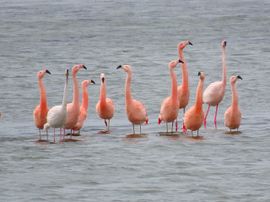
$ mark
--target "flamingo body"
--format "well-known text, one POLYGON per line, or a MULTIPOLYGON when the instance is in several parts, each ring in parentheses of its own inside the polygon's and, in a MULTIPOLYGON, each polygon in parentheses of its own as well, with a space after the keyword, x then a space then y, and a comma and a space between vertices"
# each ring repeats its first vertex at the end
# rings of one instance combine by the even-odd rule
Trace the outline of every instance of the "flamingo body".
POLYGON ((212 106, 215 106, 221 102, 224 96, 225 92, 225 87, 224 89, 223 84, 221 81, 218 81, 211 83, 205 90, 203 94, 203 99, 204 103, 206 103, 212 106))
POLYGON ((232 100, 232 103, 230 107, 225 111, 224 116, 224 122, 225 126, 229 128, 230 130, 233 129, 238 129, 240 125, 241 121, 241 112, 238 105, 238 96, 236 88, 236 82, 238 79, 242 79, 241 76, 232 76, 231 79, 232 100))

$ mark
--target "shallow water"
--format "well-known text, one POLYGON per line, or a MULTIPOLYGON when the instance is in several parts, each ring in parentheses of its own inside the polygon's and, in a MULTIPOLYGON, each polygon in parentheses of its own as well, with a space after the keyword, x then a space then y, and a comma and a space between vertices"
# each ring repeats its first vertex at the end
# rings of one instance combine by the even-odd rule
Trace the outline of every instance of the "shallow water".
MULTIPOLYGON (((269 142, 269 81, 268 77, 270 61, 269 35, 270 29, 270 1, 211 1, 142 1, 65 1, 57 0, 52 3, 45 1, 12 1, 2 0, 0 10, 0 58, 2 65, 0 72, 0 109, 2 116, 0 123, 0 201, 241 201, 270 201, 269 187, 269 142), (227 55, 228 77, 233 74, 240 74, 244 79, 237 84, 243 117, 239 135, 228 135, 223 125, 223 115, 231 100, 230 85, 227 90, 218 115, 218 130, 213 129, 213 119, 214 109, 210 111, 208 129, 201 129, 200 133, 205 139, 197 141, 188 138, 159 136, 160 132, 165 130, 165 125, 158 126, 157 121, 161 100, 168 95, 170 84, 167 66, 168 62, 177 57, 176 46, 178 41, 190 39, 194 45, 185 49, 185 54, 188 65, 191 95, 190 106, 194 101, 195 90, 198 81, 197 72, 203 70, 206 74, 205 86, 221 78, 221 59, 220 43, 223 38, 227 40, 227 55), (64 70, 79 62, 89 67, 87 71, 82 70, 78 75, 80 81, 91 78, 99 83, 99 73, 104 72, 107 76, 108 94, 116 103, 116 112, 112 123, 112 131, 110 135, 102 135, 97 132, 105 127, 95 113, 95 105, 98 99, 99 85, 89 87, 89 116, 81 133, 80 141, 75 143, 53 144, 36 144, 38 136, 32 120, 32 111, 39 99, 39 92, 37 86, 36 72, 46 66, 53 74, 44 78, 49 105, 51 106, 61 103, 64 80, 64 70), (133 139, 124 138, 133 131, 124 111, 124 72, 115 69, 118 65, 127 63, 133 66, 132 90, 135 98, 144 102, 149 115, 149 125, 143 127, 143 133, 147 134, 147 138, 133 139)), ((69 85, 69 101, 72 95, 71 85, 69 85)), ((176 69, 180 81, 180 69, 176 69)))

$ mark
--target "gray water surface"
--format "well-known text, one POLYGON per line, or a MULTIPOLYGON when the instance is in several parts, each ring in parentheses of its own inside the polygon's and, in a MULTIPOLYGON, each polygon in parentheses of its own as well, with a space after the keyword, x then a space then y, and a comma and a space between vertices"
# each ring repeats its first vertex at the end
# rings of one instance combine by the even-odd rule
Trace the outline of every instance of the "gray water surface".
MULTIPOLYGON (((269 95, 270 37, 270 2, 266 0, 256 1, 248 0, 232 1, 193 0, 175 1, 162 0, 154 1, 66 1, 0 0, 0 111, 2 115, 0 122, 0 201, 243 201, 270 201, 269 151, 270 137, 269 95), (167 66, 169 61, 177 58, 177 43, 188 38, 194 45, 184 49, 189 71, 191 97, 189 107, 194 103, 195 92, 198 80, 197 71, 206 72, 205 86, 214 81, 221 79, 221 54, 220 43, 222 39, 227 39, 227 55, 228 79, 233 74, 242 76, 243 80, 238 82, 239 101, 243 116, 240 135, 232 136, 224 134, 227 130, 223 125, 223 115, 231 100, 231 95, 229 81, 224 99, 219 108, 218 119, 218 130, 214 129, 213 122, 214 108, 210 111, 208 128, 200 131, 204 138, 201 142, 183 138, 161 137, 157 133, 165 130, 165 125, 158 126, 157 121, 161 101, 170 93, 170 80, 167 66), (94 79, 98 84, 89 88, 89 114, 79 142, 59 144, 37 144, 38 132, 33 123, 32 112, 39 101, 36 73, 43 68, 49 69, 53 74, 44 78, 49 106, 53 106, 61 103, 63 91, 65 69, 79 63, 85 64, 89 69, 78 72, 78 80, 94 79), (137 139, 126 139, 125 135, 132 133, 132 128, 125 115, 124 96, 125 73, 115 68, 120 64, 130 64, 133 68, 132 92, 134 97, 144 103, 149 115, 149 124, 143 127, 143 132, 147 134, 147 138, 137 139), (107 74, 108 94, 115 102, 116 112, 112 122, 112 131, 110 135, 101 135, 97 132, 104 128, 104 122, 97 117, 95 110, 99 92, 99 76, 101 72, 107 74)), ((72 86, 70 81, 68 96, 70 102, 72 98, 72 86)), ((180 68, 177 68, 178 82, 181 82, 180 68)))

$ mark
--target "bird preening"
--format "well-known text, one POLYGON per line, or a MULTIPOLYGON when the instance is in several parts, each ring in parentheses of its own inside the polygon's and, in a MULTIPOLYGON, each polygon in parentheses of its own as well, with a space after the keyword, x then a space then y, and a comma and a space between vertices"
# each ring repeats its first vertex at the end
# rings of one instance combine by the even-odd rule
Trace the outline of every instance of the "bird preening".
MULTIPOLYGON (((178 55, 178 59, 169 62, 168 67, 171 82, 170 95, 162 101, 158 118, 158 124, 166 123, 166 133, 174 133, 187 135, 190 130, 193 137, 193 131, 197 131, 197 136, 199 136, 199 131, 202 125, 206 128, 208 114, 211 106, 215 106, 214 125, 217 129, 217 122, 218 108, 225 95, 227 74, 226 57, 225 49, 228 43, 224 40, 221 42, 222 74, 222 80, 211 83, 204 91, 205 72, 201 71, 198 72, 198 82, 196 92, 192 93, 195 97, 195 103, 190 107, 188 107, 190 94, 189 73, 188 75, 187 61, 184 57, 183 51, 187 45, 193 45, 188 39, 179 43, 177 47, 178 55), (182 133, 177 131, 178 127, 179 109, 183 109, 183 114, 182 133), (181 68, 181 86, 175 70, 179 64, 181 68), (207 105, 206 113, 204 113, 203 104, 207 105), (169 130, 169 122, 171 125, 171 130, 169 130)), ((61 104, 50 108, 48 104, 45 87, 43 83, 43 79, 46 74, 50 75, 51 71, 44 69, 37 73, 38 85, 40 93, 39 103, 35 108, 33 112, 34 122, 39 132, 39 139, 42 140, 42 131, 45 130, 48 139, 48 132, 49 128, 53 128, 53 140, 56 141, 56 129, 59 128, 60 132, 59 141, 65 141, 66 130, 71 130, 70 139, 76 130, 79 134, 88 116, 89 102, 89 97, 88 88, 91 84, 95 84, 95 80, 87 79, 82 81, 80 86, 78 84, 77 75, 80 70, 88 68, 83 64, 78 64, 73 66, 71 71, 73 92, 72 102, 68 103, 67 99, 69 78, 69 69, 65 70, 63 95, 61 104), (81 101, 80 100, 80 87, 82 92, 81 101)), ((137 134, 142 135, 142 125, 148 124, 148 116, 146 108, 142 102, 135 99, 131 91, 132 70, 131 65, 126 64, 117 66, 116 70, 123 70, 126 74, 124 93, 125 109, 128 121, 132 124, 132 131, 135 135, 135 128, 139 125, 139 131, 137 134)), ((110 84, 110 74, 108 78, 104 73, 100 73, 100 86, 99 95, 94 95, 99 98, 95 108, 98 117, 104 121, 105 129, 100 132, 108 134, 111 132, 111 121, 114 116, 115 110, 115 104, 113 100, 108 97, 107 84, 107 80, 110 84)), ((230 80, 232 99, 231 104, 224 114, 224 124, 230 131, 235 129, 238 131, 241 121, 241 114, 236 84, 239 79, 242 80, 242 76, 231 76, 230 80)), ((207 81, 212 79, 207 76, 207 81)))

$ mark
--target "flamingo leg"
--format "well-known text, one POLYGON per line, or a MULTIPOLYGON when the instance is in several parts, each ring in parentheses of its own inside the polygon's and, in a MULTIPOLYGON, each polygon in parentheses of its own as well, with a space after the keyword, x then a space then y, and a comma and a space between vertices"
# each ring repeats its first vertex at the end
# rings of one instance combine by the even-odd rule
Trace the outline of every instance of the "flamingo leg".
POLYGON ((54 129, 54 144, 55 142, 55 127, 54 129))
MULTIPOLYGON (((183 119, 185 114, 185 109, 186 109, 184 106, 183 111, 183 119)), ((184 122, 183 120, 182 126, 182 130, 183 130, 185 126, 184 127, 184 122)))
POLYGON ((216 106, 215 116, 214 117, 214 121, 215 129, 217 129, 217 120, 216 122, 218 109, 218 103, 216 106))
POLYGON ((48 136, 48 130, 46 130, 47 142, 49 141, 48 136))
POLYGON ((62 128, 60 128, 60 138, 59 142, 61 142, 62 136, 62 128))
POLYGON ((39 140, 41 140, 42 139, 41 134, 41 130, 39 128, 39 140))
POLYGON ((199 135, 199 128, 197 131, 197 138, 199 135))
POLYGON ((166 131, 168 134, 168 123, 166 121, 166 131))
POLYGON ((105 122, 106 129, 108 129, 108 125, 106 119, 104 119, 104 124, 105 122))
POLYGON ((63 142, 65 139, 65 134, 66 136, 65 128, 63 128, 63 142))
POLYGON ((135 134, 135 128, 134 124, 132 124, 133 128, 133 134, 135 134))
POLYGON ((178 123, 177 119, 175 124, 176 130, 177 133, 178 131, 178 123))
POLYGON ((141 133, 141 123, 140 125, 140 135, 141 133))
POLYGON ((173 133, 173 129, 174 121, 172 121, 171 132, 172 133, 173 133))
POLYGON ((70 139, 72 139, 73 131, 71 128, 70 133, 70 139))
POLYGON ((110 118, 108 121, 108 131, 110 131, 110 118))
POLYGON ((207 110, 207 111, 204 118, 204 128, 206 128, 206 123, 207 117, 210 109, 210 105, 209 103, 207 110))

